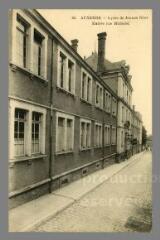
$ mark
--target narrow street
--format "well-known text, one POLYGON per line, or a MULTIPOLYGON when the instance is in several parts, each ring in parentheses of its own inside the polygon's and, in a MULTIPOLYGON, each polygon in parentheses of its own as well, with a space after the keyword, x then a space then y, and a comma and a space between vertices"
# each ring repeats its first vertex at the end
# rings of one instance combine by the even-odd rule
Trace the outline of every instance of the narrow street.
POLYGON ((151 179, 152 169, 152 159, 151 152, 145 152, 141 157, 119 172, 83 197, 61 212, 35 228, 31 231, 38 232, 131 232, 135 231, 142 232, 147 232, 151 230, 151 217, 152 213, 151 198, 152 200, 151 191, 152 183, 151 179))

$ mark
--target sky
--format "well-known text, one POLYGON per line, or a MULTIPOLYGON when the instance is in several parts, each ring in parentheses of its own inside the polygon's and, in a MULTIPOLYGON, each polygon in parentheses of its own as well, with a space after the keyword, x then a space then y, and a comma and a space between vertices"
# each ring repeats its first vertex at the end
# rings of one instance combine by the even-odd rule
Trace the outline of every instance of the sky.
POLYGON ((136 107, 136 110, 142 114, 143 122, 148 134, 152 134, 152 11, 143 9, 131 10, 113 9, 99 9, 95 10, 75 9, 72 10, 68 9, 37 9, 41 14, 65 39, 69 44, 72 39, 79 39, 78 48, 78 53, 83 57, 88 57, 93 51, 97 51, 98 47, 97 33, 103 32, 107 32, 106 47, 106 59, 112 62, 116 61, 125 60, 128 66, 130 64, 130 74, 132 78, 131 82, 133 87, 132 102, 136 107), (117 26, 116 22, 120 23, 117 26), (95 25, 96 22, 100 25, 95 25))

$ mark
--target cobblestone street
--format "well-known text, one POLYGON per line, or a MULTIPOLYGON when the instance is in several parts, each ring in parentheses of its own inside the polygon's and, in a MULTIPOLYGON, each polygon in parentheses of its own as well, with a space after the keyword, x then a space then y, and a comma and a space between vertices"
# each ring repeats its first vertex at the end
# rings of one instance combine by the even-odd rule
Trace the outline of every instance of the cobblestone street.
MULTIPOLYGON (((145 152, 141 157, 108 180, 103 183, 67 208, 58 214, 32 230, 35 232, 123 232, 136 231, 143 232, 151 230, 151 197, 152 199, 151 192, 152 182, 151 184, 152 161, 151 152, 145 152)), ((90 181, 95 181, 95 179, 90 179, 90 181)), ((87 183, 84 179, 84 184, 88 184, 87 183)))

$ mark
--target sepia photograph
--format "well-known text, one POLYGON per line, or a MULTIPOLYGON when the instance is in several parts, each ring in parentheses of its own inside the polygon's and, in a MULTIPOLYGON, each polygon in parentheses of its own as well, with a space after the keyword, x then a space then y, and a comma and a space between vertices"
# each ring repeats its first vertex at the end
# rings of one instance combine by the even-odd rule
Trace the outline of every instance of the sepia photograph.
POLYGON ((8 204, 9 232, 102 232, 108 233, 119 232, 151 232, 152 228, 152 9, 10 9, 8 15, 8 48, 9 52, 8 61, 9 86, 8 93, 8 152, 9 156, 8 179, 8 204))

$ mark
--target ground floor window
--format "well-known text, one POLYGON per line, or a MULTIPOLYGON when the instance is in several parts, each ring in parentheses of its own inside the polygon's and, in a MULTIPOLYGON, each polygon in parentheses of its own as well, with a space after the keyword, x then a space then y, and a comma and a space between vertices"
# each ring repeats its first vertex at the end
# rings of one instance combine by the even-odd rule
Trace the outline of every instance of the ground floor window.
POLYGON ((116 144, 116 128, 114 127, 112 127, 112 144, 116 144))
POLYGON ((74 139, 74 117, 70 115, 68 115, 61 113, 57 113, 57 125, 56 132, 57 130, 56 137, 56 152, 62 152, 69 151, 73 151, 74 139))
POLYGON ((45 131, 46 113, 46 109, 29 104, 18 101, 11 100, 10 102, 9 123, 9 146, 10 158, 13 159, 19 157, 32 156, 30 155, 37 154, 44 154, 45 152, 45 131))
POLYGON ((40 138, 41 136, 40 132, 41 134, 41 114, 37 112, 33 112, 32 115, 32 153, 40 153, 40 140, 41 140, 40 138))
POLYGON ((98 123, 95 123, 95 147, 101 147, 102 145, 102 124, 98 123))
POLYGON ((80 122, 80 148, 83 149, 91 147, 91 121, 85 120, 86 119, 81 119, 80 122))
POLYGON ((14 128, 14 142, 15 156, 24 156, 26 152, 25 149, 26 146, 25 141, 26 131, 25 127, 26 123, 26 119, 27 111, 26 111, 22 109, 16 108, 15 111, 14 128))
POLYGON ((110 143, 110 136, 111 138, 110 130, 110 126, 109 125, 105 125, 104 132, 104 145, 109 145, 110 143))

